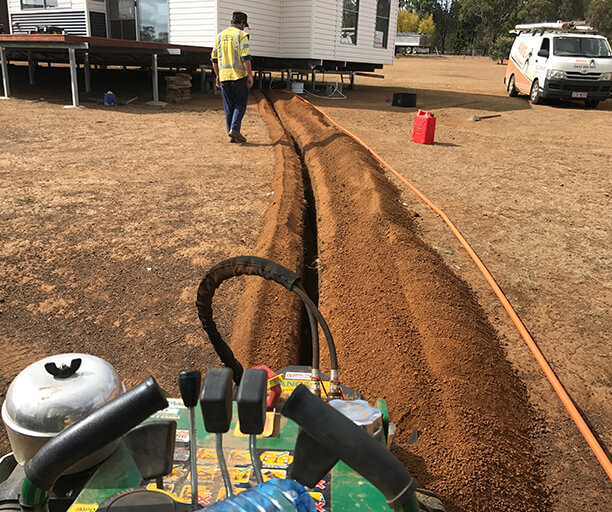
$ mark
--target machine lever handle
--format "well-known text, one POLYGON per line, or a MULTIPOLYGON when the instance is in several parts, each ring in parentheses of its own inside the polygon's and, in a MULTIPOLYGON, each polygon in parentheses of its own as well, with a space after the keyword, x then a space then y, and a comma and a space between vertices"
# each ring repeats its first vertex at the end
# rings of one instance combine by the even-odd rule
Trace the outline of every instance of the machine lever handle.
POLYGON ((201 384, 201 373, 196 370, 190 370, 186 371, 181 371, 179 374, 178 380, 181 397, 186 407, 191 408, 195 407, 197 405, 201 384))

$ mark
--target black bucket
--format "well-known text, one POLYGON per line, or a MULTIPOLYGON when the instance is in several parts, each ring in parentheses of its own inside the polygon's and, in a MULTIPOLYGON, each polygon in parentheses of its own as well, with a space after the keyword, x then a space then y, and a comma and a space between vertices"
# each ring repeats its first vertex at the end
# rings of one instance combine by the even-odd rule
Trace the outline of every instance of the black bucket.
POLYGON ((414 93, 394 93, 393 96, 392 106, 409 107, 416 107, 416 101, 417 95, 414 93))

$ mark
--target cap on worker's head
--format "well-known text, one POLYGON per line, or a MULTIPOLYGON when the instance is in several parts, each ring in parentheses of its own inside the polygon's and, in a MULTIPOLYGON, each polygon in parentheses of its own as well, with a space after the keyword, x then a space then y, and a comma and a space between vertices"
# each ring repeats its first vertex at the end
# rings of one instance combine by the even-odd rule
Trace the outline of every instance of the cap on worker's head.
POLYGON ((243 12, 239 11, 235 11, 232 15, 232 23, 235 24, 239 24, 243 22, 244 22, 246 27, 249 27, 247 19, 247 14, 243 12))

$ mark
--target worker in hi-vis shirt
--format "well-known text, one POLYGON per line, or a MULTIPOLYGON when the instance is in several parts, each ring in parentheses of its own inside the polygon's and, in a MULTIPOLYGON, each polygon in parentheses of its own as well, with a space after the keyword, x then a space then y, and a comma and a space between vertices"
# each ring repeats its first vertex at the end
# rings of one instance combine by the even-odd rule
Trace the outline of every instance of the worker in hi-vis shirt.
POLYGON ((249 88, 253 87, 253 77, 249 44, 249 36, 244 30, 248 26, 247 15, 243 12, 235 11, 232 16, 232 25, 217 35, 211 57, 213 68, 216 75, 217 86, 221 88, 228 134, 231 142, 246 142, 246 138, 241 133, 241 123, 246 110, 249 92, 249 88))

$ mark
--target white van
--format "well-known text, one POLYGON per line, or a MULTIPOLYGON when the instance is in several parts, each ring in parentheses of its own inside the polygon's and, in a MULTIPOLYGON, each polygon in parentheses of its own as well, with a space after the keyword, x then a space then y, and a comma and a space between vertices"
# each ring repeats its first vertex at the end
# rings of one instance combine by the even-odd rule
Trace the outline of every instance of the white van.
POLYGON ((532 103, 537 104, 546 99, 566 99, 583 100, 587 108, 594 108, 597 104, 610 96, 612 85, 612 51, 606 38, 596 34, 592 27, 559 22, 537 24, 519 25, 511 32, 517 35, 511 50, 504 80, 509 95, 514 97, 521 93, 529 95, 532 103))

